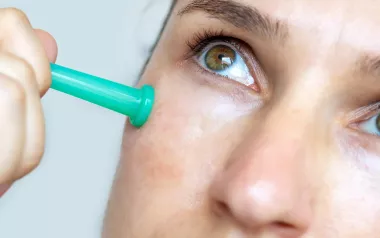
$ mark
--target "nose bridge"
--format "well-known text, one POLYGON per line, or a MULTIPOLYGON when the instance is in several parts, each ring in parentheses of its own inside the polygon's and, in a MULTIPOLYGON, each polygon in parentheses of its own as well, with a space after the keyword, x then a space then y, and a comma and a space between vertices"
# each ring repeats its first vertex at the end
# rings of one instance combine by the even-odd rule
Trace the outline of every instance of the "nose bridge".
POLYGON ((272 170, 278 175, 278 168, 282 168, 283 176, 286 176, 286 170, 290 174, 296 175, 297 171, 300 172, 307 167, 306 164, 320 153, 315 150, 314 146, 318 140, 325 139, 327 125, 323 124, 328 121, 329 113, 324 112, 323 103, 327 99, 324 94, 324 87, 320 81, 324 81, 327 76, 320 68, 313 67, 296 77, 291 87, 282 95, 281 100, 277 100, 272 106, 267 108, 262 115, 256 120, 251 130, 244 141, 239 148, 235 151, 238 158, 233 158, 231 163, 244 163, 246 169, 258 170, 260 165, 269 177, 272 170), (317 81, 322 85, 317 86, 318 82, 317 81))
POLYGON ((298 98, 295 92, 292 97, 285 97, 289 100, 284 100, 268 109, 260 119, 256 120, 256 124, 249 133, 244 141, 236 151, 238 158, 233 159, 238 163, 241 159, 243 163, 247 162, 246 168, 249 169, 257 170, 259 165, 265 167, 265 171, 276 170, 278 175, 278 168, 288 168, 292 173, 301 168, 303 163, 310 155, 309 153, 313 142, 317 137, 316 131, 318 126, 316 122, 318 118, 315 107, 305 107, 304 102, 298 98))
POLYGON ((274 195, 291 202, 291 196, 299 196, 300 189, 306 182, 305 174, 308 167, 306 165, 312 157, 312 152, 311 145, 316 137, 312 126, 313 114, 312 110, 304 110, 295 105, 288 107, 292 104, 284 104, 278 106, 275 110, 271 110, 264 119, 262 124, 252 129, 246 141, 236 152, 237 157, 233 157, 231 164, 235 163, 241 169, 239 173, 246 174, 249 178, 246 186, 255 186, 256 182, 264 182, 275 188, 277 192, 283 192, 283 194, 274 195))
POLYGON ((314 132, 311 127, 313 118, 313 109, 304 109, 301 104, 293 103, 289 101, 274 106, 261 118, 249 133, 245 140, 233 153, 228 164, 216 183, 215 190, 219 200, 226 205, 232 215, 246 226, 253 227, 259 227, 270 225, 286 224, 286 227, 292 227, 293 234, 298 234, 309 225, 311 211, 310 202, 311 193, 308 189, 308 173, 306 163, 311 159, 310 144, 314 144, 311 140, 316 137, 309 135, 314 132))

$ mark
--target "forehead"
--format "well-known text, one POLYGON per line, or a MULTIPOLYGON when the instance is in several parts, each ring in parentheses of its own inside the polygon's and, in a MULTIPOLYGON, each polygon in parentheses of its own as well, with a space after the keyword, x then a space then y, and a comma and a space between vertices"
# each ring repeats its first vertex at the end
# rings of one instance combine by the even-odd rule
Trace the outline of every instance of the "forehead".
MULTIPOLYGON (((350 47, 359 48, 362 50, 380 51, 380 14, 380 1, 368 0, 222 0, 225 2, 236 2, 254 8, 267 15, 277 20, 285 22, 289 25, 290 32, 297 34, 310 33, 326 43, 348 43, 350 47)), ((178 10, 195 1, 193 0, 177 0, 177 4, 176 9, 178 10)), ((199 2, 220 2, 218 1, 209 1, 195 0, 199 2)))
MULTIPOLYGON (((310 18, 316 15, 321 15, 333 17, 336 17, 344 15, 356 18, 363 18, 375 20, 379 23, 380 19, 379 13, 380 7, 380 1, 376 0, 222 0, 225 2, 234 2, 243 4, 247 6, 255 7, 264 12, 269 14, 278 16, 280 18, 289 17, 289 13, 295 14, 298 16, 306 16, 310 18), (312 12, 312 16, 308 15, 312 12)), ((177 6, 184 6, 194 2, 204 2, 201 0, 173 0, 177 6)))

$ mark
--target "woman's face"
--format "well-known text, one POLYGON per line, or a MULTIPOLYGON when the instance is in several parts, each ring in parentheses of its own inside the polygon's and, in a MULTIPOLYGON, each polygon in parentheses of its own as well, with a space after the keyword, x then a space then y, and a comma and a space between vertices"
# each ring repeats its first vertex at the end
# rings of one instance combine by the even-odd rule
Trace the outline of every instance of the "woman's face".
POLYGON ((267 238, 380 238, 380 75, 380 1, 369 0, 179 0, 172 13, 161 39, 141 80, 141 84, 153 84, 157 91, 157 100, 151 119, 141 130, 135 130, 127 123, 122 156, 111 196, 105 223, 104 238, 238 238, 242 237, 267 238))

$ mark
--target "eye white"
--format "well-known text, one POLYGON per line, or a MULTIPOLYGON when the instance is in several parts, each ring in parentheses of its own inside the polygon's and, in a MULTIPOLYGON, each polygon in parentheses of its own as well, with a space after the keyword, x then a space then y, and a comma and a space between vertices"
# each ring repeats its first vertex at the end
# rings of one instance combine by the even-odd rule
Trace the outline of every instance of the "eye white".
POLYGON ((380 129, 377 124, 378 124, 377 121, 380 115, 378 114, 361 123, 359 126, 360 129, 367 133, 380 136, 380 129))
POLYGON ((207 46, 202 52, 198 58, 198 61, 201 66, 207 70, 224 77, 234 80, 247 86, 253 85, 255 82, 254 78, 251 76, 249 68, 243 58, 237 50, 230 44, 223 42, 214 42, 207 46), (206 63, 206 59, 208 52, 216 46, 223 46, 227 47, 231 49, 235 52, 236 57, 234 61, 228 57, 223 57, 222 62, 229 66, 222 70, 217 71, 209 68, 206 63))

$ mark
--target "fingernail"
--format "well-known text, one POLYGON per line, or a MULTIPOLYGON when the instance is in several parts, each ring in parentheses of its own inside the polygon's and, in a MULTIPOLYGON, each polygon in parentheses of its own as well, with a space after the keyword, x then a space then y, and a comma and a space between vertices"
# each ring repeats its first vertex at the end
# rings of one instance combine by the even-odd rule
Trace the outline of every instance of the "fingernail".
POLYGON ((0 197, 1 197, 8 191, 11 186, 6 184, 2 185, 0 185, 0 197))

